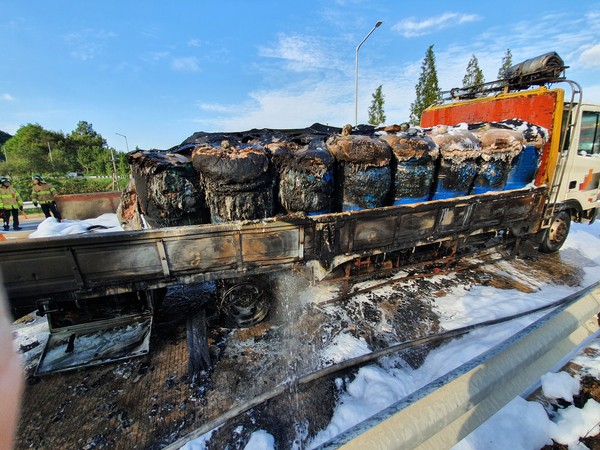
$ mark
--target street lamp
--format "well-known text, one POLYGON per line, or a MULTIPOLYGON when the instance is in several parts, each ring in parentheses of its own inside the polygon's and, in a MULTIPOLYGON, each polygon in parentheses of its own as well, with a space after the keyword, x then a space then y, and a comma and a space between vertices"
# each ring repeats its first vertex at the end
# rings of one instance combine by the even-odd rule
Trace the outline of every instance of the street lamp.
POLYGON ((378 21, 368 34, 365 37, 356 48, 356 53, 355 76, 355 126, 359 125, 358 124, 358 54, 359 50, 362 45, 367 39, 375 30, 378 27, 382 24, 382 21, 378 21))
MULTIPOLYGON (((114 156, 112 146, 111 148, 111 156, 113 167, 113 190, 115 184, 120 187, 118 183, 116 164, 114 156)), ((127 151, 129 154, 129 148, 127 139, 126 135, 118 133, 114 133, 117 135, 124 137, 126 144, 127 151)))
POLYGON ((126 144, 127 151, 129 154, 129 148, 127 138, 127 136, 119 133, 114 133, 117 135, 124 137, 126 144))

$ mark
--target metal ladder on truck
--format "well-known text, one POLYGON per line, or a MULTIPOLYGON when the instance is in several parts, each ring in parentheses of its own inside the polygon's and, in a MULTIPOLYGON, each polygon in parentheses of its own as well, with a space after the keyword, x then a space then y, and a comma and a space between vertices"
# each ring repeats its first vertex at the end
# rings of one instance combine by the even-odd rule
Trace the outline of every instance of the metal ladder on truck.
POLYGON ((572 149, 572 143, 575 138, 574 131, 580 111, 582 98, 582 90, 579 84, 570 80, 561 79, 562 82, 568 83, 571 88, 571 96, 566 119, 563 119, 564 126, 564 130, 562 130, 559 150, 560 154, 555 172, 550 187, 548 199, 549 202, 544 214, 542 225, 543 228, 550 226, 556 210, 559 191, 565 176, 569 151, 577 151, 572 149), (568 148, 566 146, 568 140, 568 148))

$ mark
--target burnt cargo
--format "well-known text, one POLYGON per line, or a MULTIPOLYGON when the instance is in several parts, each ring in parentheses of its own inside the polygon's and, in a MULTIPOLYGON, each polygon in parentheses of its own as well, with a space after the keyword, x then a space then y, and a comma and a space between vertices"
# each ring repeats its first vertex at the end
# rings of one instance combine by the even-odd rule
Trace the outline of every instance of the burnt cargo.
POLYGON ((380 137, 390 145, 392 152, 392 159, 391 166, 393 178, 391 197, 391 205, 399 205, 420 202, 429 200, 434 179, 436 163, 439 155, 439 148, 432 139, 416 129, 411 129, 405 132, 387 132, 380 137))
POLYGON ((290 148, 290 144, 270 144, 266 146, 274 155, 272 159, 276 167, 278 200, 282 213, 292 213, 303 212, 309 215, 323 214, 333 212, 332 206, 334 194, 334 158, 325 147, 322 140, 316 139, 307 146, 291 148, 287 153, 280 148, 290 148))
POLYGON ((514 130, 487 123, 484 123, 477 126, 473 131, 479 140, 481 151, 478 170, 471 193, 478 194, 505 189, 506 184, 513 162, 520 154, 523 148, 524 139, 522 134, 514 130))
POLYGON ((533 182, 536 178, 541 160, 541 155, 549 136, 548 130, 540 126, 523 121, 519 119, 510 119, 500 122, 500 123, 522 134, 524 139, 524 147, 520 154, 514 160, 510 171, 507 178, 505 189, 517 189, 522 188, 533 182))
POLYGON ((461 127, 437 126, 430 131, 430 136, 439 147, 440 153, 435 190, 432 196, 433 200, 469 195, 478 169, 478 159, 481 153, 481 148, 478 138, 471 132, 461 127))
POLYGON ((355 129, 348 125, 344 129, 314 125, 306 129, 288 130, 255 130, 231 133, 196 133, 182 144, 167 151, 137 151, 130 155, 134 184, 127 189, 127 197, 121 215, 127 215, 135 230, 144 219, 153 227, 263 219, 282 214, 300 214, 313 215, 415 203, 524 186, 533 181, 539 158, 530 159, 528 167, 524 162, 528 147, 521 151, 522 145, 530 143, 537 156, 546 140, 542 129, 522 121, 513 120, 506 123, 466 124, 400 131, 400 125, 383 128, 365 127, 355 129), (136 198, 140 218, 135 215, 136 198))
POLYGON ((335 204, 337 210, 349 211, 381 207, 386 206, 391 186, 391 149, 386 142, 376 137, 361 135, 335 135, 326 140, 326 146, 335 158, 336 162, 335 178, 336 192, 335 204))
MULTIPOLYGON (((200 184, 199 174, 194 170, 191 159, 182 154, 167 152, 137 150, 128 155, 129 164, 132 168, 131 175, 135 185, 135 194, 139 211, 150 226, 155 228, 208 223, 204 192, 200 184)), ((130 194, 133 188, 129 188, 130 194)))
POLYGON ((274 215, 273 188, 273 181, 269 168, 269 159, 266 151, 262 146, 242 144, 237 147, 231 144, 228 140, 224 140, 218 146, 209 144, 200 145, 192 150, 192 159, 194 167, 200 175, 205 190, 206 202, 210 210, 212 224, 239 220, 246 220, 267 218, 274 215))

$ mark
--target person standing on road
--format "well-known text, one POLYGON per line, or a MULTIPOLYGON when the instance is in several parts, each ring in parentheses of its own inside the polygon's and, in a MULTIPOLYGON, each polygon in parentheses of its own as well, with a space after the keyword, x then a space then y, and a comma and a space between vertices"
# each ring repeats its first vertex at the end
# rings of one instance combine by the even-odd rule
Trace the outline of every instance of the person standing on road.
POLYGON ((3 177, 0 180, 0 208, 3 212, 4 230, 9 231, 9 227, 11 213, 13 218, 13 230, 21 230, 19 223, 19 210, 23 210, 23 202, 19 193, 11 186, 11 182, 9 178, 3 177))
POLYGON ((35 175, 32 177, 34 185, 31 195, 33 205, 37 207, 38 202, 46 218, 49 218, 52 214, 58 222, 61 222, 61 217, 55 201, 56 190, 52 185, 48 183, 39 175, 35 175))

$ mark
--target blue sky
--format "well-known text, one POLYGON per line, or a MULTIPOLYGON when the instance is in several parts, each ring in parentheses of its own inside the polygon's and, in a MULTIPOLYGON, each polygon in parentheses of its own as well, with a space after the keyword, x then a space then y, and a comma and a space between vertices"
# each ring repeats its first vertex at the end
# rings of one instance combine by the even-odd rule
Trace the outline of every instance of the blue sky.
POLYGON ((495 79, 507 48, 511 50, 514 63, 554 50, 570 65, 566 75, 581 84, 586 101, 600 103, 600 2, 546 0, 489 2, 417 2, 349 0, 327 1, 172 1, 0 1, 0 130, 13 134, 26 123, 37 123, 47 129, 69 133, 84 119, 116 149, 153 148, 166 149, 178 144, 196 131, 238 131, 254 128, 299 128, 318 122, 339 126, 355 121, 355 48, 380 19, 383 23, 359 49, 359 123, 366 123, 372 94, 380 84, 386 99, 384 107, 388 124, 407 121, 425 51, 433 43, 441 89, 460 86, 470 57, 475 54, 488 82, 495 79))

